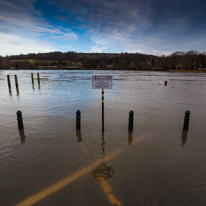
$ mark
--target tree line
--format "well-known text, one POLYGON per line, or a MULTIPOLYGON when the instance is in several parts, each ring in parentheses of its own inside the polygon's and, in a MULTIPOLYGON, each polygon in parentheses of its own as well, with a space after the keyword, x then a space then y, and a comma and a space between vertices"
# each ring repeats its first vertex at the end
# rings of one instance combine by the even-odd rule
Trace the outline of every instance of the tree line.
POLYGON ((0 56, 0 69, 8 69, 12 68, 19 69, 30 69, 49 68, 56 68, 60 69, 73 68, 71 67, 82 69, 102 69, 125 70, 148 70, 158 68, 165 70, 176 69, 191 69, 206 68, 206 56, 205 52, 201 53, 193 50, 187 52, 183 52, 177 51, 169 55, 165 56, 164 55, 160 56, 150 55, 138 53, 77 53, 72 51, 63 53, 64 52, 60 52, 38 53, 39 54, 32 53, 24 55, 23 54, 17 55, 13 55, 4 57, 0 56))

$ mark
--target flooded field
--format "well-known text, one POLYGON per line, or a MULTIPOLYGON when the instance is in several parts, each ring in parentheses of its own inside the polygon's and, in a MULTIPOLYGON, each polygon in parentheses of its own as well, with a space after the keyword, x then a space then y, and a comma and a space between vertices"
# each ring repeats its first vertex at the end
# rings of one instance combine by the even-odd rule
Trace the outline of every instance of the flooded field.
POLYGON ((0 71, 0 202, 0 206, 26 206, 30 205, 39 206, 87 206, 123 205, 128 206, 188 206, 192 205, 201 206, 206 205, 206 105, 206 74, 192 73, 146 72, 132 71, 0 71), (92 89, 92 78, 93 74, 106 74, 113 75, 113 89, 105 89, 104 105, 105 113, 104 133, 102 135, 102 94, 100 89, 92 89), (184 114, 187 109, 191 112, 188 132, 183 130, 184 114), (134 128, 132 132, 128 132, 128 119, 130 110, 134 110, 134 128), (16 111, 22 111, 24 130, 18 130, 16 111), (76 131, 76 110, 81 110, 81 131, 76 131), (19 88, 17 92, 15 86, 14 75, 18 77, 19 88), (11 90, 8 89, 7 76, 10 74, 11 90), (40 74, 40 86, 37 80, 37 72, 40 74), (34 86, 31 80, 31 73, 34 73, 34 86), (163 84, 159 85, 160 80, 163 84), (167 86, 164 85, 167 80, 167 86))

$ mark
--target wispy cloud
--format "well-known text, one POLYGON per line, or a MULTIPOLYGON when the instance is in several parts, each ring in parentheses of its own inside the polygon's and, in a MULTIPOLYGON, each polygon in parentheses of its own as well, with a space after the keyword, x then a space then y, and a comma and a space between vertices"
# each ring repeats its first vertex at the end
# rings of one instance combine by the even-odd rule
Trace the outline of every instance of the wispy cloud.
POLYGON ((51 44, 45 41, 37 40, 39 39, 24 38, 20 36, 12 34, 6 34, 0 33, 0 46, 1 44, 0 50, 0 54, 7 55, 23 54, 32 53, 38 53, 39 51, 43 52, 47 52, 54 51, 55 49, 55 47, 51 44))
MULTIPOLYGON (((28 48, 30 47, 37 52, 41 52, 48 51, 55 47, 51 42, 47 41, 53 39, 53 44, 56 41, 70 41, 78 39, 77 35, 70 29, 59 26, 54 25, 41 16, 43 14, 39 10, 35 10, 34 6, 35 0, 21 0, 17 2, 12 0, 7 1, 1 0, 0 3, 0 21, 1 27, 0 25, 1 44, 2 50, 0 55, 8 54, 9 45, 14 44, 14 48, 19 44, 19 51, 24 53, 29 50, 31 52, 28 48), (45 50, 42 45, 47 45, 45 50), (26 43, 31 44, 26 46, 26 43), (36 46, 30 46, 34 44, 36 46)), ((16 53, 13 48, 13 53, 16 53)), ((16 52, 18 49, 15 49, 16 52)))
POLYGON ((96 53, 101 53, 105 51, 107 48, 108 50, 108 47, 96 46, 90 46, 91 50, 91 52, 96 52, 94 53, 98 52, 96 53))

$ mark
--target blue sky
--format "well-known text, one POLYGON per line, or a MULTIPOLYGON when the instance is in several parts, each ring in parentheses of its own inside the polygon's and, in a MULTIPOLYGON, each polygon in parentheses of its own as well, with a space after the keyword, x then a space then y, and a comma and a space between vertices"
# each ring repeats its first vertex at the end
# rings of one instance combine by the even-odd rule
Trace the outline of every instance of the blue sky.
POLYGON ((184 51, 195 50, 201 52, 206 52, 206 0, 57 0, 0 0, 0 56, 8 55, 58 51, 65 52, 69 51, 84 52, 98 52, 119 53, 124 52, 141 53, 159 55, 167 55, 177 51, 184 51))

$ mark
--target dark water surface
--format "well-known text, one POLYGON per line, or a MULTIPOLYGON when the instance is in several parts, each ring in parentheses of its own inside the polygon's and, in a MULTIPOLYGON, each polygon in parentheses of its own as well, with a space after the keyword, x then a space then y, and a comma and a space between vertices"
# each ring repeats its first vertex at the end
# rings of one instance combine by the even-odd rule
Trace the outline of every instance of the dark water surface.
POLYGON ((0 194, 0 206, 24 205, 45 206, 68 205, 77 206, 134 205, 147 206, 145 205, 180 206, 194 205, 201 206, 206 205, 206 78, 206 74, 194 73, 145 72, 125 71, 0 71, 0 194), (102 136, 101 128, 101 90, 92 89, 91 77, 95 74, 106 74, 113 75, 113 89, 105 90, 105 131, 102 136), (191 112, 188 132, 183 130, 184 113, 187 109, 191 112), (134 110, 134 132, 128 132, 128 119, 130 110, 134 110), (16 112, 22 110, 24 130, 18 131, 16 112), (81 132, 76 132, 76 113, 77 109, 81 110, 81 132), (15 91, 14 74, 18 75, 19 92, 15 91), (10 74, 12 88, 9 92, 7 81, 7 74, 10 74), (40 73, 41 83, 39 87, 37 80, 37 72, 40 73), (34 87, 31 82, 31 72, 34 72, 34 87), (164 81, 168 82, 167 86, 164 86, 164 81), (161 79, 163 85, 158 85, 161 79))

